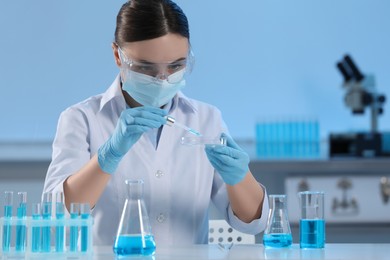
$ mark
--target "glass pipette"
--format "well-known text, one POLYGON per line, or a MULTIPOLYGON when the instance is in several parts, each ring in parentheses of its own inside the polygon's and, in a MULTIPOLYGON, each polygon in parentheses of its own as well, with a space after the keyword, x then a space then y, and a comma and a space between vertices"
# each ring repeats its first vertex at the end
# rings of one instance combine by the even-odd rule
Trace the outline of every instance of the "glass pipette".
POLYGON ((198 136, 202 136, 202 134, 201 134, 195 130, 191 128, 176 121, 175 118, 174 118, 170 116, 166 116, 167 121, 167 125, 171 126, 175 126, 185 130, 194 135, 198 136))

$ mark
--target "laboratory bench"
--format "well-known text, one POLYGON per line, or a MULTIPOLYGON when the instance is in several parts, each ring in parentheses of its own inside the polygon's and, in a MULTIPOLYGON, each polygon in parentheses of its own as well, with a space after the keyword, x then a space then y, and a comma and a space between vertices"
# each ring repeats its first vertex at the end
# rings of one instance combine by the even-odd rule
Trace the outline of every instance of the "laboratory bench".
MULTIPOLYGON (((265 248, 260 244, 238 244, 232 246, 229 250, 227 246, 211 245, 198 245, 186 246, 164 247, 157 247, 154 257, 134 257, 126 259, 165 260, 187 260, 232 259, 236 260, 267 259, 296 259, 319 260, 336 260, 381 260, 390 259, 390 244, 326 244, 324 249, 300 249, 298 244, 293 244, 290 248, 280 249, 265 248)), ((90 259, 115 259, 112 248, 108 247, 95 247, 93 255, 90 259)))
MULTIPOLYGON (((372 182, 372 190, 368 194, 375 197, 370 204, 380 206, 380 211, 369 209, 373 217, 383 216, 384 221, 366 219, 347 222, 337 222, 327 221, 326 225, 327 237, 327 242, 332 243, 390 243, 390 220, 389 216, 390 208, 390 200, 384 203, 379 187, 379 179, 384 176, 390 177, 390 159, 365 159, 343 158, 344 159, 318 160, 305 160, 301 159, 291 160, 267 160, 253 159, 250 164, 250 169, 257 180, 266 186, 268 194, 281 194, 286 193, 288 180, 299 179, 304 179, 310 182, 311 178, 322 178, 337 182, 341 180, 351 180, 353 185, 349 192, 359 187, 355 179, 361 180, 366 185, 371 178, 375 178, 372 182)), ((28 192, 30 201, 40 201, 45 177, 50 161, 46 153, 38 158, 30 158, 26 155, 12 156, 0 159, 0 190, 23 190, 28 192)), ((299 242, 299 227, 295 221, 291 221, 291 226, 294 244, 299 242)), ((217 219, 221 216, 211 208, 210 213, 210 219, 217 219)), ((262 240, 261 235, 256 235, 256 243, 261 244, 262 240)), ((334 194, 341 194, 339 189, 335 186, 334 194)), ((361 189, 362 194, 368 189, 361 189)), ((19 148, 23 150, 24 146, 19 148)))

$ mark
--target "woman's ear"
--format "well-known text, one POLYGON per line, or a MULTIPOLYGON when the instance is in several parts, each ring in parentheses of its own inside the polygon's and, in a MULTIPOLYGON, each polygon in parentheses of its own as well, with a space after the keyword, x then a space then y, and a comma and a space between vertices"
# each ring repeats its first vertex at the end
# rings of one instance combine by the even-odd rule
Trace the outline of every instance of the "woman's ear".
POLYGON ((118 45, 116 43, 112 43, 112 46, 114 58, 115 62, 118 67, 121 67, 121 61, 119 56, 119 52, 118 45))

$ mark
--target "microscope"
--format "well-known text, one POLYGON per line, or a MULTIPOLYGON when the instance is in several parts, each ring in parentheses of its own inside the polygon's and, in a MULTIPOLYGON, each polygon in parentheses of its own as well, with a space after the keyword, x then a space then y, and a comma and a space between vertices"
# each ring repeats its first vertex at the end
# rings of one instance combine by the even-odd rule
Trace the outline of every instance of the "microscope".
POLYGON ((354 115, 363 115, 367 107, 370 111, 370 120, 371 126, 370 131, 364 132, 338 133, 331 133, 329 138, 330 146, 329 153, 330 157, 375 157, 390 156, 389 151, 385 151, 382 139, 382 135, 378 129, 378 117, 384 112, 383 107, 386 99, 384 94, 379 94, 375 87, 375 80, 373 75, 366 75, 362 74, 348 53, 341 61, 337 62, 337 67, 344 79, 343 88, 346 92, 344 99, 346 106, 351 110, 354 115))

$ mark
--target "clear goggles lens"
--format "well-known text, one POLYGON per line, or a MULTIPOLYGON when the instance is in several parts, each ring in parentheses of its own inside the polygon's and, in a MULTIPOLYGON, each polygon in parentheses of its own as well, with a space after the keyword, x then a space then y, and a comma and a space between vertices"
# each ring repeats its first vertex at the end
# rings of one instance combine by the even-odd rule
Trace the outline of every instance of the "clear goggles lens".
POLYGON ((158 80, 166 80, 170 83, 177 83, 181 81, 185 76, 187 71, 191 71, 191 64, 189 64, 190 59, 188 58, 172 62, 173 63, 154 63, 133 61, 126 56, 120 47, 118 47, 119 52, 119 56, 123 65, 125 68, 134 72, 139 73, 150 76, 158 80))

